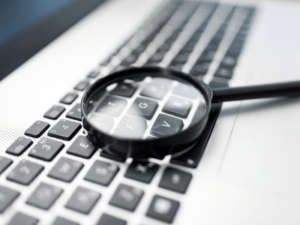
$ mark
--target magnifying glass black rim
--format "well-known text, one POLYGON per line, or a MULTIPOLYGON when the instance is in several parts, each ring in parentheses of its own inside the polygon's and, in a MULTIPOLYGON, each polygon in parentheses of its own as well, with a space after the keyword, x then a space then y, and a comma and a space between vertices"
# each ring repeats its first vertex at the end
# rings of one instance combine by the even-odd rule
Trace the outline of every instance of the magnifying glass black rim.
POLYGON ((89 139, 96 145, 107 150, 126 158, 128 157, 137 158, 147 158, 151 157, 156 158, 162 158, 166 155, 173 154, 183 151, 183 149, 180 150, 180 146, 185 147, 195 142, 202 132, 206 124, 211 107, 212 92, 210 88, 204 83, 187 74, 177 71, 164 68, 154 67, 148 67, 136 68, 132 67, 121 71, 116 72, 98 80, 93 84, 87 88, 82 98, 81 107, 83 118, 83 127, 87 130, 89 139), (156 77, 172 79, 176 78, 180 81, 185 81, 189 84, 193 85, 200 93, 202 93, 206 102, 206 111, 201 119, 186 129, 176 134, 164 137, 149 139, 139 139, 125 138, 112 135, 102 131, 89 122, 87 108, 88 102, 95 92, 96 91, 105 88, 109 85, 125 79, 131 79, 138 78, 139 74, 142 74, 145 78, 147 73, 152 77, 156 77), (120 145, 129 148, 128 151, 125 150, 121 152, 117 151, 113 148, 104 148, 113 143, 116 146, 120 145), (161 152, 155 151, 158 149, 153 149, 151 154, 151 149, 145 149, 149 147, 159 148, 161 152), (110 144, 106 143, 108 139, 110 144), (144 149, 137 149, 143 147, 144 149), (169 148, 170 149, 164 149, 162 148, 169 148))

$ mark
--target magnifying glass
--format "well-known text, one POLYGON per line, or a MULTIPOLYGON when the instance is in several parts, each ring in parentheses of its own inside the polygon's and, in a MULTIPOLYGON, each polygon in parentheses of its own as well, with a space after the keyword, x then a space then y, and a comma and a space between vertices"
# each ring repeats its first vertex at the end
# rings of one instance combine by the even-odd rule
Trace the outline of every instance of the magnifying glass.
POLYGON ((191 76, 178 71, 152 67, 132 68, 114 73, 97 81, 86 90, 82 99, 83 126, 86 130, 89 140, 96 146, 109 153, 115 154, 123 158, 132 158, 139 159, 154 158, 161 159, 168 155, 180 155, 190 150, 197 142, 207 122, 212 103, 240 100, 295 95, 300 93, 300 81, 267 85, 252 86, 235 88, 212 89, 207 85, 191 76))

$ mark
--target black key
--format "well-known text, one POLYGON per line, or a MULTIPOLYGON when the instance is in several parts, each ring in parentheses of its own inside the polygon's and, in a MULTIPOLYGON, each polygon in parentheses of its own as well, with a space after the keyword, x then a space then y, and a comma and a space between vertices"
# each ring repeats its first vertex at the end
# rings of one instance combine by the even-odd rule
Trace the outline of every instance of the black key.
POLYGON ((64 140, 71 140, 81 128, 81 124, 68 120, 62 119, 52 127, 48 132, 48 136, 49 136, 64 140))
POLYGON ((124 116, 116 128, 114 135, 120 136, 121 137, 132 138, 137 139, 142 138, 147 128, 147 125, 146 120, 134 117, 128 116, 124 116))
POLYGON ((136 208, 144 194, 144 191, 140 189, 135 188, 124 184, 120 184, 118 187, 109 203, 110 204, 123 209, 133 212, 136 208))
POLYGON ((40 220, 36 218, 25 214, 21 212, 17 212, 13 217, 9 223, 7 224, 10 225, 37 225, 39 221, 40 220))
POLYGON ((159 168, 159 165, 151 162, 143 162, 133 161, 128 168, 125 174, 125 177, 136 180, 142 182, 146 183, 150 183, 159 168))
POLYGON ((158 107, 158 103, 156 101, 150 100, 143 98, 137 98, 133 103, 130 108, 129 107, 128 114, 129 114, 137 116, 148 119, 148 120, 152 119, 153 116, 155 112, 158 107))
POLYGON ((163 108, 162 111, 169 114, 177 116, 183 118, 187 118, 188 115, 192 106, 192 102, 188 100, 182 98, 174 97, 176 96, 171 96, 166 103, 163 108))
POLYGON ((58 216, 52 224, 53 225, 80 225, 79 223, 66 219, 62 217, 58 216))
POLYGON ((128 223, 125 221, 120 219, 113 216, 109 215, 105 213, 103 213, 100 219, 97 224, 98 225, 125 225, 128 223))
POLYGON ((93 125, 97 127, 99 129, 107 133, 109 133, 114 125, 114 119, 110 117, 96 114, 93 114, 89 119, 93 125))
POLYGON ((169 167, 167 168, 166 168, 159 184, 159 187, 167 189, 173 191, 181 193, 185 193, 192 178, 192 174, 187 172, 186 172, 176 169, 169 167))
POLYGON ((230 56, 225 56, 222 61, 221 64, 222 67, 228 68, 232 68, 236 66, 237 62, 237 61, 236 57, 230 56))
POLYGON ((44 166, 25 160, 23 160, 8 174, 7 179, 8 180, 21 184, 25 185, 29 185, 41 172, 44 168, 44 166))
POLYGON ((60 180, 66 182, 71 182, 80 171, 83 167, 83 163, 63 157, 59 159, 59 160, 51 170, 48 175, 49 177, 60 180))
POLYGON ((91 78, 95 78, 101 73, 97 71, 92 71, 87 77, 91 78))
POLYGON ((196 99, 196 98, 198 94, 197 90, 193 87, 188 85, 182 84, 178 84, 173 91, 173 94, 188 98, 192 99, 196 99))
POLYGON ((0 174, 4 172, 13 162, 13 161, 5 157, 1 156, 0 157, 0 174))
POLYGON ((81 107, 81 103, 80 105, 79 103, 75 105, 66 115, 66 117, 72 119, 76 120, 81 121, 82 117, 81 107))
POLYGON ((7 209, 9 205, 11 205, 20 194, 20 192, 13 190, 9 188, 5 187, 1 185, 0 186, 0 214, 1 214, 7 209))
POLYGON ((77 94, 73 93, 69 93, 65 95, 60 101, 60 103, 66 104, 69 105, 73 103, 78 96, 77 94))
POLYGON ((63 149, 64 145, 62 142, 60 142, 47 138, 42 138, 31 150, 29 153, 29 156, 43 160, 48 161, 50 161, 63 149))
POLYGON ((159 114, 159 115, 154 123, 154 124, 151 130, 151 135, 158 137, 163 137, 175 134, 181 131, 184 125, 182 120, 172 117, 163 114, 159 114))
POLYGON ((121 157, 115 154, 109 153, 103 150, 102 150, 100 154, 100 156, 105 158, 113 160, 119 162, 125 162, 126 160, 126 158, 121 157))
POLYGON ((38 208, 44 209, 46 210, 50 208, 59 197, 62 193, 64 191, 60 188, 42 182, 39 185, 31 195, 26 202, 28 204, 34 206, 38 208))
POLYGON ((106 114, 110 116, 118 117, 126 106, 127 102, 125 99, 117 98, 118 97, 107 96, 100 104, 96 110, 98 112, 106 114))
POLYGON ((157 195, 156 194, 153 198, 146 214, 146 216, 165 222, 170 223, 172 223, 175 216, 180 205, 181 204, 177 201, 167 198, 157 195))
POLYGON ((40 137, 50 126, 48 123, 41 121, 37 120, 39 121, 37 121, 25 131, 25 135, 36 138, 40 137))
POLYGON ((55 105, 49 109, 44 115, 44 117, 49 119, 56 120, 65 110, 65 108, 61 106, 55 105))
POLYGON ((130 98, 134 94, 137 89, 137 87, 132 84, 131 84, 122 83, 118 84, 116 88, 115 88, 110 92, 112 95, 116 95, 130 98))
POLYGON ((74 89, 79 91, 83 91, 88 87, 89 83, 90 82, 84 81, 82 81, 78 83, 74 88, 74 89))
POLYGON ((6 151, 6 153, 18 156, 22 154, 25 151, 31 146, 33 142, 30 139, 22 137, 19 137, 6 151))
POLYGON ((225 78, 227 79, 231 79, 233 75, 233 70, 231 69, 225 68, 219 67, 221 68, 218 68, 214 75, 214 76, 219 77, 225 78))
POLYGON ((101 194, 95 191, 82 187, 79 186, 75 191, 67 203, 65 207, 76 211, 85 214, 89 214, 90 212, 101 197, 101 194))
POLYGON ((165 95, 168 90, 168 86, 164 84, 160 84, 156 82, 152 82, 152 83, 147 84, 141 92, 140 95, 147 97, 152 98, 159 100, 161 100, 165 95))
POLYGON ((86 136, 78 136, 77 138, 68 149, 66 153, 85 158, 89 158, 93 155, 96 150, 96 147, 88 140, 86 136))
POLYGON ((84 179, 104 186, 108 186, 119 171, 119 167, 116 165, 98 160, 94 162, 94 163, 84 178, 84 179))

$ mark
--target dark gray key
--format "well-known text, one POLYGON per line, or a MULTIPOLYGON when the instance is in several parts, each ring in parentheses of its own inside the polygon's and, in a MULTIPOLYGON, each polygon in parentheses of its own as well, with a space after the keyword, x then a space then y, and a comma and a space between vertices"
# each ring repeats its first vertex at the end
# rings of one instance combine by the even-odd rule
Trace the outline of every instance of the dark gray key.
POLYGON ((13 161, 5 157, 1 156, 0 157, 0 174, 4 172, 13 162, 13 161))
POLYGON ((157 171, 159 167, 158 164, 157 164, 150 162, 143 162, 133 161, 128 168, 125 174, 125 177, 136 180, 142 182, 146 183, 150 183, 157 171))
POLYGON ((233 70, 229 68, 227 68, 219 67, 215 73, 214 76, 219 77, 225 78, 227 79, 231 79, 233 75, 233 70))
POLYGON ((188 98, 192 99, 196 99, 196 98, 198 94, 198 92, 194 87, 183 84, 178 84, 173 91, 173 94, 188 98))
POLYGON ((154 124, 151 130, 151 135, 159 137, 163 137, 175 134, 181 131, 184 125, 182 120, 169 116, 163 114, 159 114, 159 115, 154 123, 154 124))
POLYGON ((42 138, 31 150, 29 153, 29 156, 43 160, 48 161, 50 161, 63 149, 64 145, 62 142, 60 142, 47 138, 42 138))
POLYGON ((30 139, 22 137, 19 137, 6 151, 6 153, 18 156, 22 154, 25 151, 31 146, 33 142, 30 139))
POLYGON ((130 108, 129 107, 128 114, 129 114, 137 116, 148 119, 149 120, 152 118, 155 112, 158 107, 158 103, 155 101, 143 98, 137 98, 133 103, 130 108))
POLYGON ((134 211, 139 203, 144 194, 144 191, 140 189, 129 186, 124 184, 120 184, 118 187, 109 203, 110 204, 123 209, 130 211, 134 211))
POLYGON ((162 110, 164 112, 173 115, 183 118, 187 118, 189 113, 192 106, 192 102, 188 100, 182 98, 174 97, 176 96, 171 96, 167 101, 162 110))
POLYGON ((165 95, 168 90, 168 86, 163 84, 160 84, 156 82, 152 82, 154 83, 147 84, 144 88, 140 94, 141 95, 146 97, 153 98, 159 100, 161 100, 165 95))
POLYGON ((81 128, 81 124, 68 120, 62 119, 52 127, 48 132, 48 134, 49 136, 64 140, 71 140, 80 129, 81 128))
POLYGON ((127 103, 128 102, 124 99, 119 98, 110 96, 108 96, 104 98, 104 99, 100 104, 96 110, 96 111, 110 116, 117 117, 120 115, 127 103))
POLYGON ((122 137, 131 138, 135 138, 137 139, 142 138, 147 128, 147 125, 146 120, 134 117, 128 116, 124 116, 116 128, 114 135, 116 135, 122 137))
POLYGON ((62 193, 64 191, 60 188, 42 182, 35 190, 31 195, 26 202, 28 204, 46 210, 50 208, 59 197, 62 193))
POLYGON ((93 114, 89 119, 91 122, 93 124, 99 129, 105 132, 109 133, 111 130, 114 124, 114 119, 110 117, 98 114, 93 114))
POLYGON ((77 104, 67 113, 66 117, 69 118, 76 120, 81 121, 82 117, 81 106, 81 104, 77 103, 79 104, 77 104))
POLYGON ((9 188, 5 187, 1 185, 0 186, 0 214, 1 214, 7 209, 9 205, 11 205, 20 194, 20 192, 13 190, 9 188))
POLYGON ((177 212, 180 205, 180 203, 171 199, 166 198, 158 195, 155 195, 153 198, 151 203, 146 214, 146 216, 165 222, 169 223, 173 223, 172 222, 177 212))
POLYGON ((25 131, 25 135, 36 138, 40 137, 50 126, 48 123, 41 121, 37 120, 39 121, 37 121, 25 131))
POLYGON ((222 67, 231 68, 235 67, 237 63, 236 57, 230 56, 225 56, 222 61, 221 63, 222 67))
POLYGON ((73 103, 78 96, 77 94, 73 93, 69 93, 65 95, 60 101, 60 103, 66 104, 69 105, 73 103))
POLYGON ((125 221, 120 219, 113 216, 109 215, 105 213, 103 213, 100 219, 97 224, 98 225, 125 225, 128 223, 125 221))
POLYGON ((83 167, 83 163, 73 160, 63 157, 59 159, 59 160, 51 170, 48 175, 49 177, 60 180, 66 182, 71 182, 80 171, 83 167))
POLYGON ((96 147, 88 140, 86 136, 78 136, 77 138, 68 149, 66 153, 85 158, 89 158, 93 155, 96 150, 96 147))
POLYGON ((85 214, 89 214, 92 209, 100 198, 101 196, 101 194, 95 191, 82 187, 79 186, 75 191, 67 203, 65 207, 76 211, 85 214))
POLYGON ((44 168, 43 166, 26 160, 23 160, 8 174, 7 179, 8 180, 21 184, 25 185, 29 185, 40 173, 44 168))
POLYGON ((61 106, 55 105, 49 109, 44 115, 44 117, 49 119, 56 120, 65 110, 65 108, 61 106))
POLYGON ((192 178, 192 174, 187 172, 186 172, 176 169, 169 167, 167 168, 166 168, 159 184, 159 187, 173 191, 181 193, 185 193, 192 178))
POLYGON ((74 89, 79 91, 83 91, 88 87, 89 83, 90 82, 84 81, 82 81, 78 83, 74 88, 74 89))
POLYGON ((130 99, 137 89, 137 87, 131 84, 121 83, 122 84, 118 84, 116 88, 115 88, 110 92, 112 95, 116 95, 125 97, 129 97, 130 99))
POLYGON ((58 216, 52 224, 53 225, 80 225, 80 224, 64 218, 59 216, 58 216))
POLYGON ((17 212, 13 217, 9 223, 7 224, 10 225, 37 225, 39 221, 40 220, 36 218, 25 214, 21 212, 17 212))
POLYGON ((97 71, 92 71, 87 77, 91 78, 95 78, 101 73, 97 71))
POLYGON ((94 162, 94 163, 84 178, 84 179, 101 185, 108 186, 119 171, 119 167, 116 165, 98 160, 94 162))

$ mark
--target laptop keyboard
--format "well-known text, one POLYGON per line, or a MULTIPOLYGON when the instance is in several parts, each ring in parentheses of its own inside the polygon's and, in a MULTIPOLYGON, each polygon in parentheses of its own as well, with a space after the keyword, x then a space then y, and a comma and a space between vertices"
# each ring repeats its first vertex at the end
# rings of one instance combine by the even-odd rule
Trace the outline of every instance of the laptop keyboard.
MULTIPOLYGON (((65 194, 65 189, 56 184, 62 182, 71 185, 73 180, 81 173, 84 167, 89 167, 81 182, 89 182, 108 188, 118 175, 121 181, 107 203, 101 201, 102 191, 89 189, 79 185, 64 205, 65 210, 71 210, 77 213, 88 215, 97 204, 107 204, 133 213, 137 209, 148 189, 126 184, 126 179, 132 180, 149 185, 162 167, 160 160, 138 161, 130 161, 100 150, 91 144, 85 135, 80 122, 81 117, 80 99, 85 89, 98 78, 105 76, 115 71, 132 66, 154 66, 167 67, 188 73, 209 84, 212 88, 227 87, 236 66, 255 12, 255 8, 250 7, 210 2, 178 1, 171 1, 161 6, 137 31, 94 70, 79 82, 72 90, 62 97, 57 105, 49 106, 49 110, 45 112, 43 121, 38 119, 6 150, 6 156, 0 156, 0 174, 6 171, 7 184, 0 185, 0 217, 13 204, 24 204, 24 207, 32 206, 46 211, 57 206, 55 202, 65 194), (43 173, 47 173, 47 177, 60 181, 52 184, 41 179, 32 193, 22 192, 43 173), (26 154, 34 160, 23 159, 14 161, 10 159, 9 154, 15 156, 26 154), (18 191, 8 186, 10 181, 20 184, 18 191), (81 160, 92 158, 95 154, 99 155, 94 162, 81 160), (124 175, 120 174, 120 165, 127 167, 124 175), (21 195, 27 195, 24 203, 19 199, 21 195), (60 156, 61 151, 65 151, 68 155, 60 156), (44 172, 45 164, 51 169, 44 172), (56 121, 53 127, 49 124, 52 120, 56 121), (67 142, 71 142, 69 148, 65 147, 67 142), (70 104, 70 109, 66 110, 70 104)), ((192 183, 193 168, 197 168, 223 104, 213 104, 205 130, 199 142, 189 151, 183 155, 171 157, 161 176, 158 186, 168 191, 184 194, 192 183)), ((144 216, 166 223, 172 223, 180 207, 180 201, 163 196, 158 192, 148 203, 148 209, 144 216)), ((39 215, 29 215, 20 211, 12 213, 12 218, 5 223, 28 225, 39 224, 40 219, 39 215)), ((127 225, 127 218, 121 218, 116 214, 104 211, 99 213, 98 225, 127 225)), ((79 224, 75 218, 64 218, 62 215, 56 215, 48 222, 53 225, 62 224, 79 224)), ((117 95, 123 95, 130 96, 135 90, 128 89, 124 92, 116 88, 117 95)), ((184 116, 186 112, 168 112, 176 116, 184 116)), ((145 112, 145 117, 151 116, 153 112, 145 112)))

